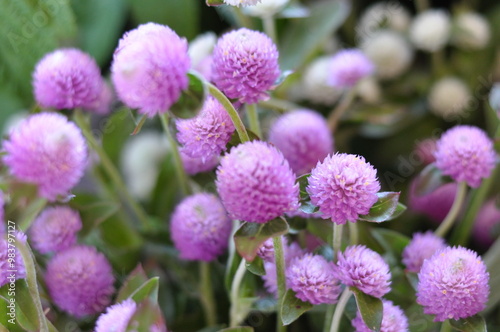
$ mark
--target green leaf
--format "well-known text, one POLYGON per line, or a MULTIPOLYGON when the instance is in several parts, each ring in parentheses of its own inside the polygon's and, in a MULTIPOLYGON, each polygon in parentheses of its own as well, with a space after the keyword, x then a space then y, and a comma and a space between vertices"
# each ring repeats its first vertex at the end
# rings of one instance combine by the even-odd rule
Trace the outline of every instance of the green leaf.
POLYGON ((361 220, 378 223, 394 219, 400 215, 406 210, 405 206, 399 203, 400 192, 377 192, 378 200, 372 207, 367 215, 363 215, 358 218, 361 220))
POLYGON ((248 271, 256 275, 261 276, 265 275, 266 273, 263 260, 259 257, 255 257, 255 259, 251 262, 246 262, 246 267, 248 271))
POLYGON ((101 232, 101 236, 104 242, 108 245, 116 248, 125 249, 138 249, 143 243, 143 239, 133 229, 128 226, 124 228, 125 224, 124 222, 118 215, 114 215, 100 224, 99 225, 99 229, 101 232))
POLYGON ((138 304, 137 310, 131 318, 128 324, 126 331, 151 331, 151 326, 155 325, 160 326, 164 326, 165 322, 159 306, 148 299, 146 299, 138 304))
POLYGON ((240 326, 238 327, 227 328, 225 329, 219 330, 219 332, 252 332, 254 331, 253 327, 243 326, 245 327, 240 326))
POLYGON ((434 163, 427 166, 423 169, 419 175, 416 180, 417 186, 416 184, 415 194, 420 196, 424 196, 431 193, 447 182, 444 180, 442 172, 436 167, 434 163))
POLYGON ((129 275, 126 279, 119 291, 116 300, 117 303, 122 301, 128 298, 142 285, 148 281, 148 278, 141 265, 139 264, 129 275))
POLYGON ((100 122, 97 128, 93 128, 94 134, 102 137, 102 147, 115 165, 119 165, 121 155, 121 151, 123 151, 123 147, 135 127, 135 123, 132 119, 131 112, 128 108, 124 107, 114 112, 110 117, 100 122))
POLYGON ((402 253, 404 249, 410 242, 410 238, 398 232, 392 230, 381 228, 375 228, 371 230, 371 232, 374 238, 381 244, 385 251, 393 253, 397 257, 401 257, 402 253))
POLYGON ((311 201, 307 200, 309 201, 301 201, 301 204, 299 208, 300 210, 301 211, 308 214, 314 214, 319 212, 319 207, 316 206, 311 203, 311 201))
POLYGON ((241 256, 246 260, 250 262, 253 261, 260 246, 268 239, 277 236, 287 234, 288 230, 288 225, 284 219, 280 218, 276 218, 266 223, 256 223, 244 222, 241 226, 235 233, 234 238, 236 249, 241 256))
POLYGON ((289 225, 289 230, 290 234, 297 234, 301 231, 307 229, 307 226, 308 222, 306 219, 298 217, 294 217, 292 218, 288 218, 287 221, 289 225))
POLYGON ((354 294, 356 301, 358 309, 364 322, 372 331, 379 332, 381 328, 381 326, 383 315, 383 305, 381 300, 372 296, 366 294, 354 287, 350 287, 350 289, 354 294))
POLYGON ((312 220, 308 221, 307 226, 307 230, 313 234, 314 235, 321 239, 326 243, 331 243, 331 240, 333 224, 334 223, 329 220, 318 219, 316 220, 312 220))
POLYGON ((297 319, 304 313, 309 310, 313 308, 313 306, 311 303, 302 301, 296 297, 296 293, 292 290, 288 289, 283 299, 283 302, 281 308, 281 314, 283 325, 289 325, 297 319))
POLYGON ((466 332, 487 332, 487 327, 485 321, 483 317, 479 315, 475 315, 470 317, 458 320, 449 319, 449 322, 452 327, 459 331, 466 332))
POLYGON ((158 296, 159 282, 159 277, 153 277, 147 281, 133 292, 129 297, 137 303, 141 303, 144 299, 149 298, 153 303, 157 303, 158 296))
POLYGON ((171 106, 170 110, 176 117, 184 119, 192 118, 196 116, 199 112, 203 105, 205 98, 207 94, 207 90, 204 79, 194 72, 188 72, 189 83, 188 88, 182 92, 181 96, 175 104, 171 106))
POLYGON ((308 200, 309 198, 309 194, 308 194, 306 189, 308 185, 308 178, 309 178, 311 174, 309 173, 297 177, 296 182, 297 183, 299 184, 300 198, 303 200, 308 200))
POLYGON ((225 4, 223 0, 206 0, 206 5, 209 6, 216 6, 223 5, 225 4))
POLYGON ((84 194, 78 194, 70 203, 71 206, 79 211, 83 223, 83 227, 79 234, 81 236, 85 236, 91 232, 95 227, 117 213, 120 209, 121 205, 115 202, 115 201, 103 199, 94 195, 84 194))

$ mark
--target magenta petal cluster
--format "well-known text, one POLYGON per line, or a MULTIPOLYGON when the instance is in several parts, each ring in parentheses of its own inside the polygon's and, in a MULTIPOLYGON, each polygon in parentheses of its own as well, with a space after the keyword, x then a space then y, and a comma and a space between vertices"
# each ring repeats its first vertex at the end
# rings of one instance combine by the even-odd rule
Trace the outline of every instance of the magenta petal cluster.
POLYGON ((386 294, 390 291, 391 276, 389 266, 379 254, 372 250, 362 245, 348 246, 344 252, 339 252, 337 266, 337 277, 341 282, 350 287, 355 287, 364 293, 379 298, 386 294))
POLYGON ((40 195, 52 201, 56 200, 60 196, 66 196, 71 189, 80 181, 87 163, 87 146, 79 128, 74 123, 70 122, 63 115, 55 113, 40 113, 31 116, 24 120, 11 132, 9 140, 5 141, 4 148, 7 154, 3 158, 4 163, 9 167, 10 171, 18 180, 38 185, 40 195))
POLYGON ((177 139, 183 146, 184 153, 193 158, 200 158, 204 162, 226 150, 226 146, 235 130, 232 120, 221 104, 214 98, 210 96, 206 100, 199 114, 195 117, 191 119, 180 119, 176 120, 177 134, 177 139))
POLYGON ((106 313, 101 314, 98 319, 96 323, 95 332, 126 332, 129 322, 136 310, 137 306, 135 302, 130 299, 124 301, 111 306, 107 308, 106 313))
POLYGON ((376 176, 376 171, 363 157, 350 154, 336 154, 326 157, 323 162, 318 162, 317 166, 311 171, 311 175, 308 180, 308 185, 306 189, 310 196, 312 204, 319 207, 323 219, 330 219, 337 224, 344 224, 348 221, 352 222, 356 222, 359 216, 367 214, 372 206, 378 199, 377 194, 380 189, 380 184, 376 176))
POLYGON ((278 118, 276 122, 271 126, 269 136, 269 142, 275 145, 283 154, 288 161, 293 171, 299 176, 310 172, 315 165, 333 152, 333 138, 328 127, 326 120, 318 113, 314 111, 306 109, 300 109, 285 114, 278 118))
POLYGON ((17 242, 26 243, 26 235, 21 232, 15 232, 7 237, 0 233, 0 287, 8 283, 11 283, 18 279, 22 279, 26 278, 26 271, 22 257, 20 252, 16 247, 14 252, 12 252, 12 246, 17 242), (12 270, 15 270, 15 277, 11 279, 12 275, 12 270), (13 259, 13 261, 9 261, 9 259, 13 259))
POLYGON ((425 260, 433 256, 435 252, 440 250, 446 248, 446 244, 444 240, 440 237, 436 236, 433 232, 429 231, 425 233, 415 233, 412 239, 408 245, 404 248, 402 255, 402 261, 406 267, 407 271, 417 273, 419 272, 424 261, 425 260))
POLYGON ((337 302, 341 289, 338 279, 335 276, 335 267, 334 263, 326 261, 325 258, 319 255, 306 254, 293 260, 287 270, 286 277, 290 288, 296 293, 296 297, 304 301, 306 301, 314 305, 325 304, 333 304, 337 302))
POLYGON ((78 212, 66 206, 56 206, 46 208, 35 220, 29 231, 30 233, 30 241, 35 249, 43 254, 51 252, 57 252, 69 248, 75 244, 77 239, 76 237, 77 233, 82 227, 82 222, 78 212))
POLYGON ((35 99, 42 107, 47 107, 59 109, 82 108, 86 108, 94 104, 100 95, 103 83, 99 67, 93 58, 79 49, 69 49, 59 49, 44 56, 38 63, 33 74, 33 84, 35 99))
POLYGON ((459 319, 469 317, 478 313, 485 308, 489 293, 489 275, 481 258, 474 251, 460 247, 448 247, 435 253, 432 257, 424 261, 423 265, 418 275, 417 302, 424 307, 425 314, 435 315, 435 321, 443 321, 447 319, 459 319))
POLYGON ((441 223, 448 213, 452 206, 455 199, 455 196, 458 189, 457 183, 447 183, 439 187, 430 193, 423 195, 418 195, 417 191, 417 187, 419 183, 419 178, 417 177, 410 185, 409 193, 408 196, 410 209, 425 215, 435 222, 441 223))
POLYGON ((216 86, 228 97, 232 99, 237 99, 242 103, 253 104, 269 98, 266 91, 272 89, 280 74, 278 59, 279 55, 275 44, 268 36, 260 32, 242 28, 225 34, 218 41, 213 51, 212 72, 212 79, 216 86))
MULTIPOLYGON (((408 319, 401 308, 388 300, 382 300, 383 306, 383 315, 381 327, 379 332, 408 332, 408 319)), ((351 321, 352 325, 355 329, 355 332, 372 332, 373 330, 368 327, 364 322, 359 311, 358 310, 356 317, 351 321)))
POLYGON ((6 230, 4 218, 5 211, 4 206, 5 202, 4 198, 4 194, 2 190, 0 190, 0 238, 2 237, 6 230))
POLYGON ((500 234, 500 209, 497 202, 493 199, 489 201, 482 207, 477 216, 473 228, 473 235, 477 243, 482 247, 488 247, 493 244, 495 240, 499 238, 500 234))
POLYGON ((111 266, 105 256, 101 253, 97 252, 95 248, 81 245, 82 246, 76 246, 58 253, 48 262, 45 279, 50 296, 56 305, 62 310, 75 317, 80 318, 89 315, 93 315, 102 312, 110 303, 112 294, 114 293, 114 278, 111 266))
POLYGON ((229 153, 223 157, 217 172, 216 186, 223 203, 231 218, 251 222, 265 223, 288 212, 295 211, 298 207, 299 189, 295 181, 296 177, 281 152, 269 144, 261 141, 251 141, 239 145, 231 149, 229 153))
POLYGON ((359 49, 347 49, 338 52, 331 58, 328 75, 328 83, 333 86, 340 88, 352 88, 358 81, 374 72, 375 67, 371 60, 359 49))
POLYGON ((114 53, 113 63, 111 68, 112 80, 119 98, 124 103, 131 108, 137 108, 139 112, 150 117, 167 112, 172 105, 179 99, 182 91, 188 87, 188 80, 187 73, 190 67, 190 59, 187 52, 188 48, 187 41, 179 36, 167 26, 148 22, 125 34, 119 42, 118 46, 114 53))
POLYGON ((191 175, 195 175, 199 173, 213 170, 219 163, 219 159, 218 155, 213 155, 208 159, 204 161, 200 158, 193 158, 187 155, 183 149, 179 151, 181 159, 184 168, 187 174, 191 175))
POLYGON ((493 142, 482 129, 472 126, 464 125, 460 125, 452 128, 445 132, 438 141, 435 154, 436 160, 436 166, 441 170, 444 175, 447 175, 457 182, 465 182, 471 187, 478 188, 483 178, 488 178, 495 166, 497 157, 493 147, 493 142))
POLYGON ((214 194, 200 193, 185 198, 176 208, 172 216, 170 226, 172 239, 175 246, 179 251, 181 259, 192 260, 211 261, 215 259, 224 252, 228 245, 232 224, 220 200, 214 194))

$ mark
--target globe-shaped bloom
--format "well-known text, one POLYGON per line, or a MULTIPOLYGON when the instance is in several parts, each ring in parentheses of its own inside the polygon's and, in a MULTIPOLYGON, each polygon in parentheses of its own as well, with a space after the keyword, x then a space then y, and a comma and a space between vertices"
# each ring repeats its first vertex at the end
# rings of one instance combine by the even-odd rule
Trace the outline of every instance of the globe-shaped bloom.
POLYGON ((237 99, 242 103, 246 103, 253 104, 269 98, 266 92, 273 87, 280 74, 278 59, 278 52, 276 46, 270 38, 261 32, 249 30, 250 29, 243 28, 224 34, 218 41, 213 51, 212 74, 212 79, 216 86, 230 98, 237 99))
POLYGON ((34 248, 41 253, 56 252, 61 251, 70 247, 76 243, 76 234, 82 227, 82 222, 78 212, 66 206, 56 206, 47 208, 37 217, 30 229, 30 240, 34 248))
POLYGON ((418 276, 419 281, 417 289, 417 302, 424 307, 424 313, 436 316, 434 321, 443 321, 447 319, 462 319, 477 314, 485 308, 489 293, 489 275, 481 258, 474 251, 460 247, 448 247, 437 252, 430 258, 424 261, 418 276))
POLYGON ((63 115, 54 113, 40 113, 31 116, 24 120, 11 132, 9 140, 4 142, 4 148, 7 153, 2 160, 9 167, 11 172, 18 180, 33 183, 38 186, 40 195, 52 201, 56 200, 58 196, 65 195, 80 181, 87 163, 87 146, 79 128, 74 123, 70 122, 63 115))
POLYGON ((137 307, 136 303, 131 298, 111 306, 107 308, 106 313, 101 314, 98 319, 96 323, 95 332, 126 332, 129 322, 132 317, 136 311, 137 307))
POLYGON ((295 211, 298 207, 299 188, 295 181, 295 175, 283 155, 274 147, 262 141, 250 141, 232 148, 230 152, 222 158, 217 174, 216 186, 223 203, 231 218, 251 222, 265 223, 288 212, 295 211))
POLYGON ((435 235, 430 231, 424 233, 415 233, 412 239, 408 245, 404 248, 402 255, 402 260, 406 267, 407 271, 417 273, 419 272, 424 261, 425 260, 433 256, 433 254, 437 251, 445 248, 446 246, 445 242, 442 238, 435 235))
POLYGON ((388 264, 384 260, 378 253, 362 245, 348 246, 344 252, 338 252, 337 273, 337 277, 341 282, 350 287, 355 287, 364 293, 379 298, 386 294, 390 291, 391 276, 388 264))
POLYGON ((138 108, 139 113, 152 117, 157 114, 165 113, 179 98, 182 91, 188 87, 188 80, 187 73, 190 67, 190 59, 188 55, 188 45, 186 40, 180 37, 169 27, 153 23, 149 23, 140 26, 124 35, 115 51, 111 70, 113 82, 119 99, 131 108, 138 108))
POLYGON ((496 154, 494 150, 492 141, 483 130, 473 126, 464 125, 460 125, 452 128, 444 133, 437 143, 437 148, 435 153, 436 161, 436 166, 441 170, 444 175, 448 175, 457 182, 466 182, 469 186, 474 188, 479 187, 482 179, 489 177, 496 164, 496 154))
MULTIPOLYGON (((24 263, 20 252, 16 247, 14 252, 12 252, 12 246, 13 242, 8 240, 4 235, 5 234, 0 234, 0 287, 8 283, 11 283, 18 279, 22 279, 26 278, 26 271, 24 263), (11 279, 12 275, 12 270, 15 270, 15 277, 11 279)), ((15 239, 16 242, 26 243, 26 235, 21 232, 15 232, 14 237, 10 236, 9 239, 15 239)))
POLYGON ((332 221, 338 224, 345 224, 347 221, 356 222, 359 216, 367 214, 374 203, 378 200, 377 193, 380 189, 380 185, 376 177, 376 171, 363 157, 350 154, 337 154, 327 157, 323 162, 319 162, 316 167, 312 170, 309 179, 309 184, 306 189, 310 196, 312 204, 319 207, 323 219, 331 218, 332 221))
POLYGON ((33 74, 33 84, 35 99, 42 107, 47 107, 59 109, 74 108, 85 108, 92 105, 100 95, 103 83, 98 65, 92 57, 80 50, 71 48, 67 49, 59 49, 45 55, 38 63, 33 74))
MULTIPOLYGON (((404 332, 408 331, 408 319, 401 308, 390 301, 386 300, 382 300, 383 306, 383 315, 381 327, 379 332, 404 332)), ((355 329, 355 332, 372 332, 373 330, 368 327, 364 322, 359 311, 358 310, 356 317, 351 321, 352 325, 355 329)))
POLYGON ((418 212, 426 216, 435 222, 440 223, 444 220, 454 202, 458 187, 456 183, 447 183, 437 188, 433 191, 424 195, 419 195, 417 192, 417 187, 419 183, 419 178, 415 178, 411 183, 408 198, 409 206, 411 210, 418 212))
POLYGON ((286 114, 278 118, 276 122, 271 126, 269 136, 269 142, 275 145, 283 154, 288 161, 292 169, 297 175, 301 175, 310 172, 313 167, 320 161, 324 159, 328 154, 333 152, 333 139, 325 119, 319 114, 311 110, 301 109, 286 114))
POLYGON ((221 202, 215 195, 202 193, 186 197, 176 208, 172 216, 170 226, 172 239, 175 246, 179 251, 181 259, 192 260, 212 261, 218 257, 227 248, 231 231, 232 224, 221 202))
POLYGON ((180 119, 176 120, 177 134, 177 138, 183 146, 183 152, 194 158, 201 158, 204 163, 214 156, 219 154, 226 149, 226 146, 235 130, 232 120, 221 104, 214 97, 208 97, 205 102, 200 112, 196 117, 189 119, 180 119))
POLYGON ((111 266, 108 261, 102 253, 97 252, 95 248, 87 246, 74 246, 74 247, 58 253, 48 262, 45 279, 50 296, 56 305, 62 310, 77 318, 100 313, 109 305, 114 289, 113 285, 114 279, 111 266))
POLYGON ((193 158, 188 155, 181 148, 180 152, 180 156, 185 170, 187 174, 192 175, 196 175, 196 174, 213 170, 219 163, 219 155, 212 155, 209 159, 204 161, 200 158, 193 158))
POLYGON ((5 215, 4 206, 5 202, 4 198, 4 194, 2 190, 0 190, 0 237, 2 237, 6 230, 5 228, 4 213, 5 215))
POLYGON ((428 95, 428 103, 430 108, 433 113, 441 117, 447 121, 452 121, 461 117, 463 117, 471 100, 472 96, 470 89, 464 81, 456 77, 450 76, 449 77, 445 77, 434 83, 428 95))
POLYGON ((492 245, 496 239, 498 239, 500 235, 500 210, 494 198, 484 204, 477 216, 473 228, 473 236, 477 244, 481 246, 482 248, 486 248, 492 245))
POLYGON ((435 52, 443 48, 450 38, 451 26, 450 18, 448 13, 439 9, 430 9, 432 10, 427 10, 417 15, 411 25, 409 33, 409 38, 416 48, 429 52, 435 52))
POLYGON ((371 60, 359 49, 348 49, 337 52, 332 58, 330 64, 328 81, 330 85, 341 88, 350 88, 352 87, 363 78, 373 73, 375 69, 375 67, 371 60))

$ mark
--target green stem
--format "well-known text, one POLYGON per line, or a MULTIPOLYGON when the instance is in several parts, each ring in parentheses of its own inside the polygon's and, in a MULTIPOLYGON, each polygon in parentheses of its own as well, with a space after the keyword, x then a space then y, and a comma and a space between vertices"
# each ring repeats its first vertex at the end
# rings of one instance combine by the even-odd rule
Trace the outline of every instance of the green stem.
POLYGON ((453 330, 451 326, 451 325, 448 320, 444 320, 446 321, 442 322, 440 332, 452 332, 453 330))
POLYGON ((277 36, 275 20, 273 16, 267 15, 262 18, 264 31, 276 44, 277 41, 277 36))
POLYGON ((357 223, 348 222, 349 228, 350 245, 354 245, 358 244, 359 240, 359 236, 358 225, 357 223))
POLYGON ((210 270, 210 264, 207 262, 200 262, 200 281, 201 279, 200 290, 201 300, 204 310, 205 315, 205 319, 207 326, 214 326, 217 321, 217 317, 216 302, 214 298, 213 290, 211 281, 210 270))
POLYGON ((258 114, 256 105, 254 104, 247 104, 246 107, 247 114, 248 120, 250 126, 250 130, 252 130, 258 137, 262 138, 262 134, 261 132, 258 114))
POLYGON ((246 263, 244 259, 242 259, 234 276, 231 287, 230 300, 231 304, 230 311, 230 327, 237 327, 240 321, 239 312, 239 290, 244 276, 246 271, 246 263))
POLYGON ((329 332, 330 330, 333 319, 333 316, 335 311, 336 305, 334 304, 330 304, 332 305, 328 305, 327 308, 325 315, 324 323, 323 328, 323 332, 329 332))
POLYGON ((328 125, 332 133, 335 133, 337 127, 339 122, 342 117, 346 112, 353 101, 356 95, 356 88, 354 85, 350 90, 345 92, 341 99, 335 108, 331 111, 327 121, 328 121, 328 125))
POLYGON ((331 327, 330 328, 330 332, 338 332, 342 315, 344 311, 348 301, 352 293, 347 286, 340 297, 339 301, 336 306, 332 321, 331 327))
POLYGON ((281 236, 273 237, 273 242, 275 259, 277 279, 278 291, 277 321, 277 325, 276 330, 278 332, 286 331, 286 327, 282 324, 281 310, 283 299, 286 291, 285 268, 284 250, 281 236))
POLYGON ((19 223, 19 229, 25 232, 27 231, 38 214, 44 209, 47 204, 47 200, 44 198, 39 197, 34 200, 26 209, 25 213, 22 217, 20 222, 19 223))
POLYGON ((341 250, 342 238, 343 225, 339 224, 333 223, 332 246, 334 253, 334 257, 336 258, 341 250))
POLYGON ((210 94, 220 102, 229 115, 235 127, 241 142, 243 143, 249 141, 250 141, 248 134, 244 125, 238 113, 228 98, 216 87, 210 83, 206 83, 210 94))
POLYGON ((467 182, 459 182, 457 192, 452 206, 446 217, 435 232, 436 236, 444 237, 449 230, 452 226, 460 211, 465 200, 467 192, 467 182))

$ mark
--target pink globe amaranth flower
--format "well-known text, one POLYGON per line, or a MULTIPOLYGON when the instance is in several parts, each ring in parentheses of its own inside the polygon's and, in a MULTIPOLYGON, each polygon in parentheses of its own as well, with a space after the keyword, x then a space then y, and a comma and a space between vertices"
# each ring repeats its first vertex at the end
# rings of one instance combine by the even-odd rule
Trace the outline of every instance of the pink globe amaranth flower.
POLYGON ((424 140, 417 143, 415 147, 414 152, 422 162, 425 166, 426 165, 430 164, 436 161, 434 154, 436 150, 436 146, 437 140, 430 138, 424 140))
POLYGON ((376 171, 363 157, 350 154, 336 154, 326 157, 323 162, 318 162, 317 166, 311 171, 311 175, 308 180, 308 185, 306 189, 310 196, 312 204, 319 207, 323 219, 330 219, 337 224, 344 224, 348 221, 352 222, 356 222, 359 216, 367 214, 374 203, 378 200, 377 193, 380 189, 380 184, 377 179, 376 175, 376 171))
POLYGON ((252 141, 244 143, 232 148, 230 152, 222 158, 221 163, 217 170, 216 188, 223 203, 231 218, 251 222, 265 223, 288 212, 296 210, 298 206, 299 189, 295 181, 295 176, 288 163, 280 152, 274 147, 262 141, 252 141))
POLYGON ((476 218, 473 228, 473 236, 477 243, 479 245, 483 248, 486 248, 492 245, 497 238, 499 237, 500 233, 500 209, 494 199, 493 199, 484 204, 484 205, 479 212, 476 218))
POLYGON ((30 229, 30 240, 34 248, 43 254, 51 252, 58 252, 69 248, 75 244, 77 239, 76 234, 82 227, 82 222, 78 212, 66 206, 57 206, 47 208, 36 218, 30 229))
POLYGON ((4 214, 5 214, 4 206, 5 202, 4 198, 4 194, 2 190, 0 190, 0 236, 1 238, 6 231, 5 226, 4 214))
POLYGON ((26 269, 20 251, 16 248, 16 243, 20 242, 26 245, 26 235, 20 231, 16 231, 13 235, 11 232, 8 236, 0 233, 0 287, 8 283, 16 282, 15 280, 26 278, 26 269), (11 278, 13 273, 15 278, 11 278), (14 251, 12 247, 14 244, 14 251))
POLYGON ((111 68, 112 80, 118 96, 127 106, 138 109, 139 113, 144 114, 150 117, 167 112, 172 105, 179 99, 182 91, 188 87, 188 80, 187 73, 190 67, 190 59, 187 52, 188 48, 187 41, 179 36, 169 27, 153 23, 148 23, 126 33, 120 41, 115 51, 111 68))
POLYGON ((288 267, 286 277, 290 288, 296 293, 296 297, 304 301, 306 301, 314 305, 325 304, 333 304, 337 302, 341 289, 338 279, 335 276, 335 267, 334 263, 326 261, 325 258, 319 255, 306 254, 301 257, 295 258, 288 267))
POLYGON ((402 254, 402 262, 405 264, 407 271, 417 273, 419 272, 424 261, 425 260, 433 256, 436 251, 446 248, 446 244, 444 240, 440 237, 436 236, 433 232, 429 231, 425 233, 415 233, 411 241, 405 248, 402 254))
POLYGON ((176 208, 172 216, 170 224, 171 234, 175 247, 179 250, 181 259, 192 260, 211 261, 215 259, 224 252, 228 245, 232 224, 220 200, 214 194, 200 193, 185 198, 176 208))
POLYGON ((218 41, 213 50, 212 71, 212 79, 216 86, 228 97, 233 99, 237 99, 242 103, 254 104, 258 102, 270 98, 266 92, 273 87, 280 74, 278 59, 279 55, 276 46, 268 36, 260 32, 251 30, 244 28, 243 28, 224 34, 218 41))
POLYGON ((435 154, 436 160, 436 166, 441 170, 444 175, 447 175, 457 182, 465 182, 471 187, 475 188, 479 187, 482 179, 489 177, 496 163, 496 154, 494 150, 492 141, 482 129, 476 127, 465 125, 460 125, 452 128, 445 132, 438 141, 435 154))
POLYGON ((100 94, 103 84, 99 67, 93 58, 89 55, 78 49, 69 48, 67 49, 59 49, 45 55, 37 64, 33 74, 33 84, 35 99, 43 107, 48 107, 58 109, 85 108, 93 104, 100 94))
POLYGON ((448 247, 437 252, 430 258, 425 260, 418 275, 417 302, 424 307, 424 313, 436 316, 434 321, 443 321, 447 319, 462 319, 477 314, 485 308, 489 293, 489 275, 482 260, 474 251, 459 246, 457 247, 448 247))
POLYGON ((305 109, 299 109, 281 116, 270 128, 269 142, 275 145, 283 154, 288 161, 293 171, 298 175, 302 175, 310 172, 315 165, 333 152, 333 138, 328 127, 326 120, 318 113, 314 111, 305 109))
POLYGON ((193 158, 201 158, 204 162, 226 150, 226 146, 235 130, 232 120, 221 104, 214 98, 210 96, 206 100, 199 114, 195 117, 191 119, 180 119, 176 120, 177 134, 177 138, 182 145, 184 153, 193 158))
POLYGON ((186 154, 184 149, 180 149, 179 153, 185 170, 187 174, 191 175, 195 175, 199 173, 213 170, 219 163, 219 155, 214 155, 212 156, 204 162, 201 158, 193 158, 186 154))
POLYGON ((423 214, 432 220, 438 223, 442 222, 448 213, 455 199, 456 193, 458 189, 457 183, 447 183, 439 187, 430 193, 423 195, 418 195, 417 191, 417 187, 419 183, 419 177, 411 181, 408 199, 410 209, 423 214))
POLYGON ((49 293, 54 303, 62 310, 75 317, 80 318, 89 315, 93 315, 101 312, 109 305, 114 289, 113 285, 114 279, 111 266, 105 256, 101 253, 97 252, 95 248, 81 245, 82 246, 76 246, 56 254, 49 262, 46 270, 45 279, 49 293))
POLYGON ((337 277, 341 282, 350 287, 355 287, 366 294, 379 298, 386 294, 390 291, 391 276, 388 264, 384 260, 378 253, 362 245, 348 246, 344 252, 339 252, 337 266, 337 277))
POLYGON ((358 81, 374 72, 375 67, 371 60, 359 49, 348 49, 337 52, 332 58, 330 64, 328 78, 328 83, 333 86, 341 88, 350 88, 357 84, 358 81))
POLYGON ((121 302, 111 306, 107 308, 106 313, 101 314, 98 319, 96 323, 95 332, 126 332, 129 322, 132 317, 136 311, 137 307, 136 303, 132 299, 128 299, 121 302))
MULTIPOLYGON (((401 308, 388 300, 382 300, 383 306, 383 315, 381 327, 379 332, 408 332, 408 319, 401 308)), ((351 321, 352 325, 355 329, 355 332, 372 332, 373 330, 368 327, 364 322, 359 311, 358 310, 356 317, 351 321)))
POLYGON ((102 87, 100 92, 98 96, 92 104, 86 107, 86 109, 97 114, 103 115, 107 115, 112 111, 111 107, 115 99, 114 91, 112 89, 111 85, 105 81, 103 81, 102 87))
POLYGON ((11 132, 9 140, 4 142, 4 147, 6 154, 3 159, 4 163, 9 167, 11 172, 18 180, 36 184, 39 189, 39 195, 49 200, 54 201, 61 195, 65 196, 82 178, 87 162, 87 146, 79 128, 62 115, 55 113, 39 113, 25 119, 11 132))

